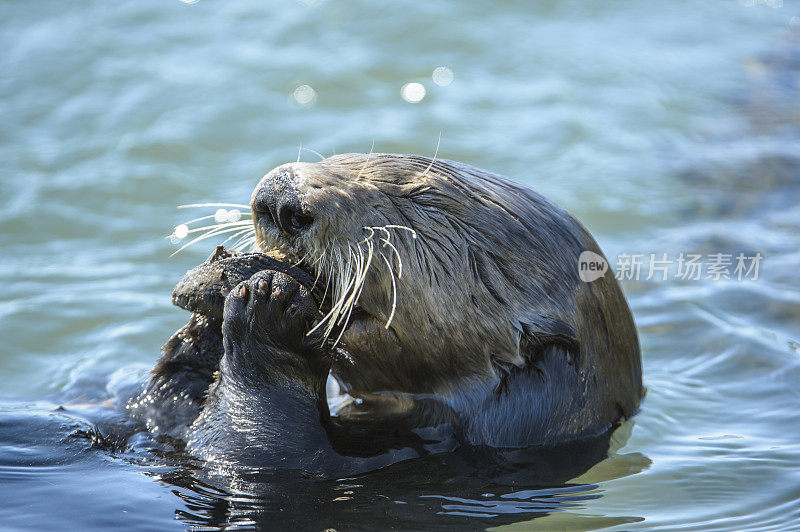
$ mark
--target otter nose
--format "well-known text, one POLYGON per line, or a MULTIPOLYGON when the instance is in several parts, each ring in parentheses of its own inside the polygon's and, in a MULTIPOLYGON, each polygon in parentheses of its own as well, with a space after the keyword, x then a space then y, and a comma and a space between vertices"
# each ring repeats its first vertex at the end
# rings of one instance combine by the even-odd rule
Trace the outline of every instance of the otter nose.
POLYGON ((268 221, 285 233, 292 236, 296 236, 307 230, 313 223, 313 217, 303 210, 298 194, 293 183, 293 176, 288 172, 280 172, 274 175, 265 176, 253 192, 251 199, 251 209, 259 222, 268 221))

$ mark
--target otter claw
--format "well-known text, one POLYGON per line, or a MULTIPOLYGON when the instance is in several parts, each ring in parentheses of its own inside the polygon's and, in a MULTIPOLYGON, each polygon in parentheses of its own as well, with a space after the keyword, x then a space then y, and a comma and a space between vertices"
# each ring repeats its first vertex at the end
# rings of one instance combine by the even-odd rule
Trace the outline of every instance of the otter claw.
POLYGON ((257 289, 261 292, 266 292, 268 288, 268 284, 267 283, 264 279, 259 279, 257 285, 257 289))

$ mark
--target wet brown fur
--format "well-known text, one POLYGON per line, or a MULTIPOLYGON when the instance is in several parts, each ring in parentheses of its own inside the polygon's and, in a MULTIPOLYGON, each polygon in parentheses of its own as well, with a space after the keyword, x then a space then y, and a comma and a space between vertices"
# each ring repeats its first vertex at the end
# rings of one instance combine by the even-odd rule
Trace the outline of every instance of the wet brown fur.
MULTIPOLYGON (((267 216, 254 216, 257 238, 264 251, 275 248, 302 262, 325 283, 333 270, 332 250, 344 250, 374 236, 364 228, 400 225, 414 230, 391 229, 391 241, 402 260, 402 278, 395 275, 396 307, 389 328, 384 328, 392 313, 392 276, 389 266, 379 256, 371 264, 355 311, 341 342, 349 355, 334 363, 334 374, 353 395, 385 391, 434 395, 463 413, 469 440, 479 443, 520 444, 553 442, 600 432, 612 423, 637 411, 643 393, 639 344, 632 316, 619 286, 611 272, 589 284, 578 277, 578 258, 583 250, 603 254, 587 230, 569 214, 535 192, 498 175, 456 162, 393 154, 343 154, 314 163, 292 163, 275 168, 255 189, 251 203, 268 186, 273 194, 290 195, 314 223, 299 235, 287 234, 267 216), (540 437, 509 438, 497 435, 537 423, 548 428, 540 437)), ((400 261, 384 244, 381 249, 396 275, 400 261)))

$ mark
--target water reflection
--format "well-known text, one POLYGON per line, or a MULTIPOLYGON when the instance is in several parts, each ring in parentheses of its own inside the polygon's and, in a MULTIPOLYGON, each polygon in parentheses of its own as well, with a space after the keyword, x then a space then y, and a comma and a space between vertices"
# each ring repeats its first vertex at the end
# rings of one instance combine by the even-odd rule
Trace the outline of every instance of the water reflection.
POLYGON ((317 100, 317 93, 315 89, 309 85, 305 84, 297 87, 292 94, 292 98, 295 103, 301 107, 309 107, 314 105, 317 100))
POLYGON ((403 85, 401 91, 402 98, 409 103, 419 103, 426 96, 426 89, 422 83, 413 82, 403 85))
MULTIPOLYGON (((636 474, 648 468, 651 462, 639 452, 622 453, 636 423, 628 421, 599 438, 555 446, 515 450, 463 447, 456 451, 398 463, 384 469, 349 478, 330 480, 301 472, 234 469, 205 463, 180 452, 181 441, 161 437, 157 440, 130 423, 110 403, 84 402, 79 397, 64 406, 43 402, 34 405, 0 404, 0 440, 6 444, 0 456, 0 479, 16 478, 19 489, 15 498, 26 501, 37 475, 18 476, 20 471, 37 463, 48 466, 55 479, 66 472, 70 481, 55 483, 46 492, 68 489, 86 489, 85 475, 95 475, 100 460, 112 468, 104 491, 111 507, 116 499, 123 503, 131 496, 125 487, 131 479, 113 470, 134 470, 153 480, 176 498, 159 501, 159 507, 172 506, 175 517, 188 528, 218 530, 252 526, 271 530, 294 529, 441 529, 477 530, 523 522, 526 527, 552 527, 568 514, 572 523, 598 524, 633 523, 642 519, 628 514, 596 516, 587 511, 587 504, 604 496, 603 482, 636 474), (35 449, 24 451, 32 433, 37 434, 35 449)), ((72 516, 79 508, 68 498, 50 501, 52 508, 72 516)), ((142 516, 130 516, 143 526, 142 516)))
MULTIPOLYGON (((554 447, 507 451, 463 447, 453 453, 432 456, 397 464, 379 471, 347 479, 324 480, 297 473, 283 472, 273 473, 207 469, 197 464, 180 463, 169 473, 154 471, 147 474, 173 487, 172 493, 182 501, 182 508, 175 513, 187 526, 220 529, 241 526, 256 526, 270 529, 299 528, 320 530, 330 527, 341 529, 478 529, 539 519, 557 512, 580 512, 588 502, 602 497, 603 493, 597 482, 636 473, 648 467, 650 461, 638 453, 627 455, 617 454, 615 449, 624 445, 633 425, 629 422, 599 439, 554 447)), ((623 516, 605 519, 609 522, 636 522, 640 518, 623 516)))
POLYGON ((454 78, 453 72, 450 68, 443 66, 435 68, 432 74, 432 78, 435 83, 440 86, 447 86, 451 84, 454 78))

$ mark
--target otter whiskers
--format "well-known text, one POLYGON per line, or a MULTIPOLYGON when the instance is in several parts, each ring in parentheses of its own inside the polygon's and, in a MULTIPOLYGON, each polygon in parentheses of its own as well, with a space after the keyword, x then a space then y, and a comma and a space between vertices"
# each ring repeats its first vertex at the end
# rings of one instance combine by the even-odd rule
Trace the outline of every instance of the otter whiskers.
POLYGON ((370 232, 367 238, 370 242, 375 235, 375 231, 379 231, 385 235, 378 238, 383 247, 388 247, 393 251, 397 261, 397 276, 395 279, 395 273, 390 260, 384 254, 380 249, 378 251, 381 257, 386 264, 389 272, 392 286, 392 304, 390 314, 385 325, 385 329, 389 328, 393 320, 396 311, 397 303, 397 283, 396 279, 401 279, 403 264, 402 258, 397 248, 390 241, 392 234, 388 229, 399 229, 407 231, 411 234, 413 240, 417 240, 417 234, 415 230, 409 227, 401 225, 392 224, 383 226, 365 226, 364 229, 370 232))
MULTIPOLYGON (((330 338, 336 328, 340 329, 333 344, 334 348, 339 343, 362 294, 368 274, 373 266, 375 257, 379 256, 387 268, 391 285, 391 306, 385 327, 389 328, 396 314, 398 293, 398 281, 403 276, 403 261, 401 252, 392 240, 397 230, 407 231, 413 239, 417 239, 417 232, 410 227, 394 224, 380 226, 363 226, 364 238, 358 242, 341 244, 331 241, 320 253, 310 249, 298 260, 294 261, 294 267, 303 264, 312 271, 316 270, 315 287, 321 276, 326 281, 322 302, 330 294, 333 302, 330 309, 308 334, 322 329, 325 340, 330 338), (309 265, 306 259, 315 259, 309 265)), ((178 206, 182 208, 217 207, 215 214, 195 218, 177 226, 170 238, 177 242, 191 235, 197 235, 178 249, 173 255, 193 244, 217 236, 225 236, 223 243, 234 241, 230 247, 235 251, 259 250, 259 238, 253 223, 249 205, 226 203, 202 203, 178 206), (213 220, 217 223, 192 227, 195 223, 213 220)))
POLYGON ((367 165, 373 153, 375 141, 373 139, 369 154, 368 154, 363 166, 362 167, 355 179, 355 182, 359 180, 367 165))
POLYGON ((392 229, 408 231, 414 240, 418 236, 411 227, 391 224, 383 226, 364 226, 365 237, 360 241, 337 246, 330 242, 314 263, 322 261, 317 277, 327 268, 328 274, 324 298, 330 287, 333 301, 330 309, 308 334, 323 329, 323 338, 329 338, 337 326, 341 329, 333 345, 336 346, 340 340, 363 291, 367 276, 373 264, 373 258, 378 254, 386 265, 392 288, 391 307, 385 328, 389 328, 395 316, 397 305, 397 280, 401 278, 403 263, 400 251, 391 241, 393 234, 392 229), (387 248, 391 251, 388 257, 381 248, 387 248), (341 249, 347 249, 347 254, 342 253, 341 249))
POLYGON ((366 279, 366 274, 371 265, 374 245, 369 241, 366 254, 359 245, 347 245, 348 254, 346 258, 340 251, 340 246, 333 246, 334 254, 329 259, 329 267, 331 274, 328 279, 328 283, 333 285, 333 293, 332 298, 334 302, 330 310, 308 333, 308 335, 325 326, 323 337, 328 339, 336 326, 340 326, 341 330, 333 345, 338 344, 349 320, 353 308, 357 302, 366 279))
POLYGON ((231 247, 236 251, 241 251, 252 247, 256 240, 255 230, 253 226, 251 211, 248 205, 229 203, 202 203, 177 206, 179 209, 203 207, 219 207, 214 214, 197 218, 176 226, 172 234, 168 236, 173 242, 177 243, 191 234, 201 233, 175 251, 173 256, 192 244, 215 236, 226 235, 223 244, 233 239, 237 239, 231 247), (197 227, 189 227, 194 223, 212 219, 218 223, 197 227))
POLYGON ((354 286, 349 297, 345 302, 340 312, 341 328, 339 335, 334 343, 334 347, 338 343, 351 317, 352 311, 359 299, 362 292, 367 271, 371 263, 373 250, 371 242, 368 246, 368 253, 366 258, 362 249, 357 246, 358 257, 356 275, 354 286))
POLYGON ((429 165, 426 169, 419 177, 420 178, 424 177, 430 170, 434 164, 437 158, 441 140, 442 133, 440 131, 435 152, 433 157, 429 165))

